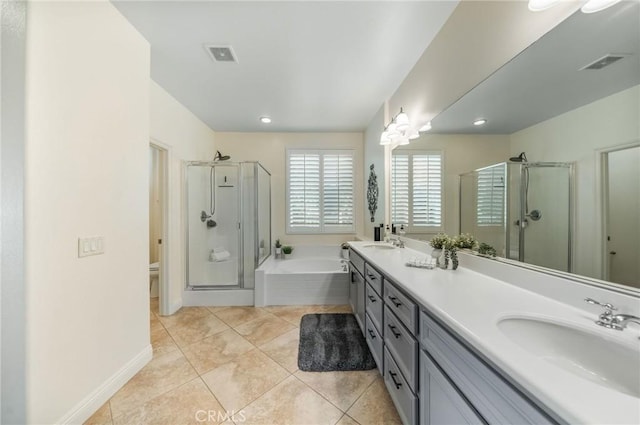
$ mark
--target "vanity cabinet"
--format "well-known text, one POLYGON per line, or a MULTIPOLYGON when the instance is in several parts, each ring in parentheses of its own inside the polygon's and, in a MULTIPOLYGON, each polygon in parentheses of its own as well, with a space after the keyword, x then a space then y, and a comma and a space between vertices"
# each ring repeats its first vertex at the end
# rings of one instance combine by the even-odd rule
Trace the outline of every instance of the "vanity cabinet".
POLYGON ((404 291, 402 285, 391 280, 384 270, 353 252, 351 256, 353 299, 351 303, 386 386, 404 425, 481 424, 550 424, 558 423, 517 386, 475 351, 463 338, 443 324, 438 317, 404 291))
MULTIPOLYGON (((460 342, 457 337, 442 326, 428 312, 422 311, 420 315, 420 341, 425 357, 421 360, 427 365, 431 364, 431 369, 421 367, 421 382, 431 379, 430 375, 437 369, 446 380, 440 379, 440 387, 450 386, 452 391, 456 391, 460 396, 457 401, 452 402, 459 414, 464 410, 463 401, 475 411, 486 422, 492 424, 549 424, 556 423, 536 406, 523 394, 484 361, 460 342)), ((443 405, 429 403, 431 396, 428 388, 423 388, 421 400, 421 424, 437 424, 429 419, 435 415, 433 409, 444 409, 443 405)))
POLYGON ((365 332, 365 279, 363 275, 365 268, 365 263, 361 256, 351 249, 349 256, 350 264, 350 272, 349 299, 350 305, 363 334, 367 334, 365 332))

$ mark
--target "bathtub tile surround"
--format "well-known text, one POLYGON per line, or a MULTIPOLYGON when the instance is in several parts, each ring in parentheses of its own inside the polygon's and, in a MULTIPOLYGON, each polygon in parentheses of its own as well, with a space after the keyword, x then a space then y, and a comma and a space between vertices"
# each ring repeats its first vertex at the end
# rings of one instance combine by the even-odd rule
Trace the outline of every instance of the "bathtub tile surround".
MULTIPOLYGON (((365 425, 400 423, 392 402, 375 370, 368 371, 323 373, 308 373, 297 370, 297 357, 299 334, 299 321, 293 324, 283 318, 293 320, 302 314, 325 312, 350 312, 349 305, 285 306, 265 308, 232 307, 184 308, 174 316, 158 318, 157 300, 151 300, 150 324, 159 336, 153 340, 154 359, 91 417, 85 424, 100 425, 135 424, 219 423, 215 421, 198 422, 194 414, 199 410, 243 412, 243 424, 266 423, 365 425), (187 319, 201 320, 208 316, 226 323, 227 329, 192 343, 174 340, 169 329, 189 326, 187 319), (238 329, 266 317, 287 325, 288 331, 255 345, 239 334, 238 329)), ((230 420, 222 424, 234 425, 230 420)))

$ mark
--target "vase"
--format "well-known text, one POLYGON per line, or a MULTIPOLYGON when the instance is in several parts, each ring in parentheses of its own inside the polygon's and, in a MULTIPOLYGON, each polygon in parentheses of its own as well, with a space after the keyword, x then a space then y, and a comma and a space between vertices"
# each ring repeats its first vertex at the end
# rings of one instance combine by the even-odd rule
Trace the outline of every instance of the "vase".
POLYGON ((440 265, 440 260, 442 253, 442 249, 433 249, 431 253, 431 256, 434 260, 435 259, 436 266, 439 267, 440 265))

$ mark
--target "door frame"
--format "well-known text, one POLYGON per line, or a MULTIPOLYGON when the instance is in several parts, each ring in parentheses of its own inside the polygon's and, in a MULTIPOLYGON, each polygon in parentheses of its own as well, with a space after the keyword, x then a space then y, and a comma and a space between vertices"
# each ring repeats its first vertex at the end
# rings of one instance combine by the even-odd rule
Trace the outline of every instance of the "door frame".
POLYGON ((168 278, 171 264, 170 251, 169 247, 171 242, 169 238, 169 204, 170 199, 169 182, 169 160, 171 156, 171 147, 155 139, 151 138, 149 146, 159 151, 160 187, 160 199, 162 219, 161 220, 161 237, 162 242, 159 247, 161 262, 160 262, 158 282, 159 292, 159 315, 167 315, 171 314, 171 302, 169 282, 168 278))
POLYGON ((602 280, 609 281, 609 257, 607 243, 609 212, 608 167, 608 155, 613 152, 640 147, 640 140, 636 140, 632 142, 599 149, 596 150, 596 182, 597 187, 596 192, 596 212, 601 216, 596 218, 596 222, 600 223, 597 234, 596 242, 599 246, 599 259, 601 272, 600 276, 602 280))

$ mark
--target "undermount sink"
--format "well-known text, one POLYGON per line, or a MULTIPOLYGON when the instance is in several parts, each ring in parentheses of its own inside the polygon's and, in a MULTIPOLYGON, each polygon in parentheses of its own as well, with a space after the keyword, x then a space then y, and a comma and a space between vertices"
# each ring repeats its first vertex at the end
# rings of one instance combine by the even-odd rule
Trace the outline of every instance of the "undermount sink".
POLYGON ((626 344, 568 325, 532 317, 508 317, 497 321, 498 328, 511 340, 535 356, 580 377, 625 394, 640 398, 640 343, 636 346, 632 343, 626 344))
POLYGON ((396 248, 395 246, 387 244, 370 244, 368 245, 363 245, 363 248, 377 249, 382 250, 391 250, 396 248))

